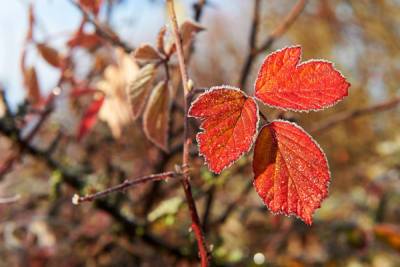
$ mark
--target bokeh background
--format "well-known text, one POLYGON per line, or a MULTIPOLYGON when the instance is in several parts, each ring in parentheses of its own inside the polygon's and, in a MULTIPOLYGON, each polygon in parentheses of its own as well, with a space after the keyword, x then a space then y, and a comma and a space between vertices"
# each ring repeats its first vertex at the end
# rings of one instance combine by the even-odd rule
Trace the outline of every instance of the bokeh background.
MULTIPOLYGON (((76 130, 89 100, 87 96, 72 98, 67 94, 74 88, 69 84, 61 84, 62 93, 57 98, 55 108, 32 140, 21 150, 17 144, 20 139, 5 130, 11 118, 19 128, 22 137, 39 121, 29 100, 20 61, 24 49, 28 64, 35 67, 42 97, 46 98, 57 85, 61 71, 45 62, 36 48, 36 43, 44 43, 62 54, 70 53, 74 75, 94 87, 104 76, 104 68, 115 63, 115 46, 106 40, 92 49, 76 48, 71 52, 66 44, 82 22, 82 12, 70 0, 2 0, 0 10, 0 79, 11 114, 6 115, 3 100, 1 107, 0 165, 4 166, 12 157, 12 166, 2 173, 0 183, 0 198, 16 197, 15 201, 0 204, 0 266, 196 266, 196 248, 183 193, 176 180, 141 185, 121 194, 110 195, 104 202, 73 206, 70 199, 74 193, 98 191, 128 178, 174 169, 180 161, 180 153, 164 153, 145 138, 140 120, 122 125, 122 134, 118 139, 110 131, 112 115, 102 116, 83 140, 76 141, 76 130), (26 45, 30 5, 35 16, 34 41, 26 45), (50 155, 41 153, 51 145, 55 146, 50 155), (80 191, 70 182, 75 178, 80 184, 80 191)), ((399 115, 400 49, 400 0, 309 0, 300 15, 270 47, 256 56, 242 89, 252 94, 254 80, 262 60, 270 52, 288 45, 302 45, 304 59, 323 58, 334 62, 351 84, 349 96, 337 105, 321 112, 294 113, 265 108, 262 112, 270 118, 282 117, 297 122, 312 134, 327 154, 332 174, 328 197, 317 211, 311 228, 294 217, 274 216, 264 206, 252 187, 251 152, 218 177, 208 172, 194 146, 192 160, 194 192, 215 266, 366 266, 383 267, 400 266, 400 119, 399 115)), ((249 38, 255 0, 207 0, 199 23, 207 29, 196 35, 189 68, 190 77, 198 88, 224 84, 238 87, 245 59, 249 53, 249 38)), ((97 18, 132 48, 145 42, 155 45, 159 29, 168 22, 164 0, 104 0, 97 18)), ((297 2, 293 0, 261 0, 260 19, 256 42, 260 46, 281 23, 297 2)), ((195 0, 175 0, 179 21, 193 18, 195 0)), ((179 133, 181 119, 176 111, 174 129, 179 133)), ((170 144, 179 144, 180 134, 171 136, 170 144)), ((87 31, 92 32, 96 29, 87 22, 87 31)))

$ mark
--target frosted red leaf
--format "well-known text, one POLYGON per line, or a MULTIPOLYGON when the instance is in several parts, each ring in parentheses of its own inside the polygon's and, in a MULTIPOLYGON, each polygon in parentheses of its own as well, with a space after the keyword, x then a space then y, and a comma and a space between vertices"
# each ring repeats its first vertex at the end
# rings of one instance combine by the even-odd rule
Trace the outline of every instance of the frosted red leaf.
POLYGON ((260 132, 255 145, 253 164, 253 169, 255 177, 253 183, 257 192, 269 209, 274 213, 282 213, 286 215, 296 215, 308 224, 312 224, 312 215, 315 210, 320 207, 322 200, 327 196, 330 177, 329 167, 324 153, 315 141, 301 128, 294 123, 278 120, 264 126, 260 132))
POLYGON ((341 73, 334 68, 331 62, 320 60, 312 60, 299 64, 301 56, 301 46, 283 48, 267 56, 259 71, 255 86, 255 96, 266 104, 274 107, 298 111, 319 110, 333 105, 348 95, 348 89, 350 85, 341 74, 341 73))
POLYGON ((104 95, 96 95, 95 98, 88 107, 85 112, 80 122, 79 128, 77 136, 77 139, 80 140, 89 133, 89 132, 95 124, 97 120, 97 116, 103 104, 104 100, 104 95))
POLYGON ((210 170, 216 173, 220 173, 224 169, 229 166, 244 153, 250 150, 254 140, 257 130, 258 122, 258 108, 256 103, 253 98, 247 96, 243 92, 236 88, 225 86, 212 88, 198 97, 193 103, 189 111, 190 116, 198 118, 202 121, 200 126, 204 131, 197 134, 197 138, 200 154, 203 155, 210 170))

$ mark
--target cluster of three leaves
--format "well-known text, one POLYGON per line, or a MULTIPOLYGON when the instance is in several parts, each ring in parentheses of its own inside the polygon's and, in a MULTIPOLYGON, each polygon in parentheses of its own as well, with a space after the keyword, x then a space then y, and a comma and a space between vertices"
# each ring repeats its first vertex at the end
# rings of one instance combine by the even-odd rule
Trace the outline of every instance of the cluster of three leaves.
MULTIPOLYGON (((319 146, 301 127, 288 121, 276 120, 264 125, 258 134, 259 112, 255 98, 248 96, 239 89, 227 86, 221 86, 212 88, 198 97, 192 104, 189 111, 189 115, 200 119, 203 131, 197 134, 197 138, 200 154, 204 156, 206 163, 211 171, 219 173, 251 149, 256 138, 253 161, 254 181, 254 187, 268 208, 275 213, 282 213, 288 215, 296 215, 308 224, 312 224, 312 215, 327 195, 327 188, 330 178, 329 168, 325 155, 319 146)), ((301 53, 301 47, 297 46, 284 48, 267 56, 259 72, 255 85, 255 97, 265 104, 278 108, 295 111, 302 111, 319 110, 333 105, 345 97, 348 93, 349 84, 341 74, 333 67, 332 63, 320 60, 313 60, 299 64, 301 53)))

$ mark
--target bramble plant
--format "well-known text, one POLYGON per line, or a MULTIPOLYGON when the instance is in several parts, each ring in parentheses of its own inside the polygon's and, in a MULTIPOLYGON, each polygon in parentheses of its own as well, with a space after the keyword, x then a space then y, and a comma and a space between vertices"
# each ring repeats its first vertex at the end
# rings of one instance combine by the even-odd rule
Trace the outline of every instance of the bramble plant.
MULTIPOLYGON (((193 19, 182 19, 178 25, 177 14, 174 5, 187 5, 176 0, 148 1, 153 5, 167 9, 167 26, 157 29, 153 44, 137 43, 134 47, 113 30, 112 8, 121 7, 130 1, 102 0, 68 0, 81 17, 72 34, 68 31, 63 48, 52 47, 53 36, 43 32, 32 1, 29 5, 29 24, 20 60, 21 73, 26 93, 25 102, 14 110, 8 104, 4 92, 0 89, 0 133, 8 138, 5 147, 12 151, 0 161, 0 180, 19 163, 29 165, 21 157, 28 155, 46 167, 46 191, 38 193, 38 200, 50 199, 47 214, 50 219, 71 214, 62 224, 79 229, 64 242, 81 248, 81 235, 95 246, 79 256, 84 260, 63 264, 67 266, 94 265, 98 266, 155 265, 191 266, 200 260, 201 266, 251 266, 264 263, 264 252, 274 266, 289 265, 291 261, 281 263, 277 253, 287 253, 279 247, 287 240, 288 247, 304 237, 312 239, 320 226, 332 221, 332 235, 339 233, 338 222, 353 230, 353 219, 364 221, 364 216, 345 220, 341 216, 325 218, 323 212, 314 218, 314 214, 328 195, 331 176, 326 154, 312 136, 342 122, 361 116, 394 108, 400 104, 400 96, 370 106, 354 109, 352 101, 345 101, 337 114, 303 114, 318 121, 309 123, 292 115, 296 112, 316 112, 332 107, 348 95, 350 83, 329 61, 317 59, 302 61, 302 51, 315 54, 323 50, 309 36, 283 39, 281 43, 301 43, 273 51, 277 40, 285 34, 306 7, 308 0, 297 0, 285 17, 279 17, 280 1, 271 5, 270 13, 262 14, 261 0, 252 1, 253 12, 247 50, 228 51, 217 58, 211 53, 230 44, 219 35, 232 22, 221 20, 220 29, 214 24, 207 29, 200 23, 204 8, 212 10, 215 1, 197 0, 192 7, 193 19), (50 91, 41 90, 42 82, 36 56, 60 76, 50 91), (257 40, 263 18, 277 16, 277 23, 262 42, 257 40), (211 33, 207 53, 197 46, 197 35, 211 33), (238 229, 241 243, 237 252, 225 230, 238 229), (114 245, 130 255, 119 263, 108 252, 114 245), (149 185, 127 194, 109 194, 145 184, 149 185), (197 64, 197 55, 209 57, 204 65, 197 64), (265 57, 257 73, 254 66, 261 55, 265 57), (76 204, 93 201, 93 205, 77 207, 70 204, 76 204), (284 220, 271 214, 297 217, 284 220), (230 66, 231 61, 231 54, 239 60, 230 66), (240 227, 253 230, 245 235, 240 227), (109 262, 98 264, 108 255, 109 262), (248 86, 254 73, 254 86, 248 86), (234 261, 238 253, 242 255, 240 261, 234 261), (87 255, 100 258, 92 261, 87 255), (264 228, 252 227, 254 222, 264 228), (153 257, 159 253, 166 257, 153 257)), ((331 10, 328 1, 316 1, 315 5, 306 10, 304 18, 323 22, 315 32, 343 26, 347 19, 356 30, 367 24, 363 12, 345 12, 349 18, 334 17, 336 10, 364 9, 357 1, 340 1, 331 10)), ((335 135, 335 149, 329 149, 333 167, 353 159, 353 150, 342 147, 338 148, 335 135)), ((380 197, 376 210, 375 223, 383 216, 388 196, 368 178, 365 187, 380 197)), ((369 241, 363 225, 346 235, 347 241, 358 249, 369 241)), ((373 85, 367 76, 379 76, 382 69, 359 70, 366 66, 357 56, 358 69, 354 73, 373 85)), ((330 42, 335 38, 320 38, 341 57, 350 50, 356 50, 344 41, 334 47, 330 42)), ((397 230, 381 225, 377 227, 367 220, 367 226, 389 239, 397 230)), ((331 243, 324 239, 326 262, 338 256, 331 243)), ((352 94, 356 99, 363 82, 353 81, 352 94)), ((364 156, 364 152, 340 129, 351 147, 364 156)), ((0 199, 0 204, 18 202, 20 195, 0 199)), ((31 214, 30 206, 37 206, 39 211, 46 210, 34 200, 24 207, 31 214)), ((29 229, 48 235, 44 226, 37 224, 29 229)), ((312 20, 300 21, 297 31, 304 30, 312 20)), ((351 35, 352 31, 336 30, 335 34, 351 35)), ((0 233, 7 237, 12 225, 0 233)), ((303 265, 320 264, 319 258, 303 265)), ((222 14, 210 12, 218 21, 222 14)), ((331 136, 319 140, 324 146, 331 136)), ((41 168, 35 175, 42 177, 44 172, 41 168)), ((33 238, 29 236, 30 242, 41 243, 33 238)), ((287 259, 301 258, 297 254, 287 259)), ((57 262, 60 255, 52 256, 57 262)), ((24 245, 30 249, 31 243, 24 245)))
MULTIPOLYGON (((204 131, 197 135, 200 154, 203 155, 210 170, 218 174, 251 149, 256 138, 253 163, 254 179, 254 187, 269 209, 275 213, 282 213, 288 215, 296 215, 308 224, 312 224, 312 214, 316 208, 320 207, 321 202, 327 195, 327 189, 330 178, 329 167, 324 153, 317 143, 299 126, 294 123, 282 120, 275 120, 264 125, 258 135, 259 112, 257 104, 254 98, 248 96, 239 89, 227 86, 221 86, 212 88, 203 94, 190 106, 189 115, 201 119, 201 127, 204 131)), ((340 73, 334 68, 332 63, 320 60, 313 60, 299 64, 301 53, 301 46, 283 48, 267 56, 258 74, 255 84, 255 97, 264 104, 285 110, 300 111, 320 110, 333 105, 347 96, 350 85, 340 73)))
MULTIPOLYGON (((350 85, 340 73, 334 68, 332 63, 322 60, 311 60, 300 64, 301 46, 294 46, 281 49, 267 56, 259 71, 255 84, 254 97, 247 96, 241 89, 229 86, 221 86, 213 87, 199 95, 195 101, 189 104, 191 90, 183 61, 181 60, 182 79, 186 97, 185 130, 188 126, 188 116, 200 119, 202 132, 197 134, 197 141, 200 155, 204 156, 205 161, 211 171, 218 174, 231 165, 255 145, 253 158, 254 186, 257 192, 271 212, 297 216, 307 224, 312 225, 312 215, 327 195, 330 178, 328 163, 324 153, 317 143, 297 124, 283 120, 269 121, 259 110, 256 98, 264 104, 281 109, 301 112, 316 111, 333 105, 347 96, 350 85), (259 131, 260 115, 265 122, 259 131)), ((152 91, 147 104, 143 94, 155 71, 155 65, 147 65, 139 71, 138 77, 128 88, 131 103, 135 107, 139 101, 141 107, 134 116, 139 117, 142 107, 146 105, 143 117, 146 136, 155 144, 167 151, 169 111, 171 99, 167 81, 161 81, 152 91)), ((132 180, 98 193, 82 197, 74 196, 73 200, 74 204, 95 199, 140 183, 181 176, 185 182, 184 186, 192 217, 192 228, 196 235, 203 266, 207 266, 210 255, 207 249, 189 184, 187 162, 188 153, 186 148, 182 169, 177 171, 151 175, 132 180)), ((146 45, 137 49, 136 56, 145 57, 156 54, 156 49, 146 45)), ((178 36, 176 44, 178 56, 183 58, 178 36)), ((184 151, 191 137, 185 133, 184 151)))

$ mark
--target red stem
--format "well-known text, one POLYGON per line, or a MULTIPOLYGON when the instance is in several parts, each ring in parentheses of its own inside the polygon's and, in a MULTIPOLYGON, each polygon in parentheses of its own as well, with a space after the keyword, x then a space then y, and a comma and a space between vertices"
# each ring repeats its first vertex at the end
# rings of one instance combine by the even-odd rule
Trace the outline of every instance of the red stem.
POLYGON ((81 197, 77 196, 79 195, 74 195, 73 200, 72 198, 73 204, 78 204, 84 202, 92 201, 99 198, 104 197, 108 195, 113 192, 122 191, 130 187, 147 182, 153 181, 164 180, 168 178, 176 177, 180 174, 173 172, 163 172, 165 173, 154 174, 130 180, 126 180, 122 183, 112 187, 106 189, 106 190, 102 191, 92 194, 81 197))
POLYGON ((185 109, 184 122, 184 133, 183 154, 182 158, 183 166, 183 178, 181 182, 185 193, 186 199, 190 213, 192 222, 192 229, 196 237, 199 252, 201 260, 201 266, 205 267, 209 266, 210 254, 206 247, 205 239, 200 222, 195 202, 193 198, 190 182, 189 169, 189 152, 191 141, 188 130, 189 124, 187 115, 189 106, 188 103, 188 98, 190 89, 188 83, 189 79, 188 78, 182 45, 175 12, 173 0, 167 0, 168 11, 172 27, 180 69, 184 94, 184 105, 185 109))

